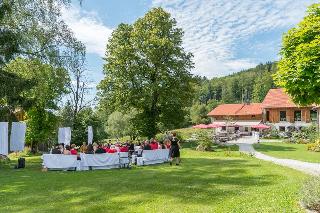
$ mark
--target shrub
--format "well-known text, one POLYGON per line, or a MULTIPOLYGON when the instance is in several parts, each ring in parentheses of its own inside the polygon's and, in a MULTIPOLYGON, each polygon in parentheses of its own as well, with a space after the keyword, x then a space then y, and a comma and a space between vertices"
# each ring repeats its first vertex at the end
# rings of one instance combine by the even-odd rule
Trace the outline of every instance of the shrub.
POLYGON ((211 151, 213 150, 212 145, 212 141, 208 140, 202 140, 198 142, 197 151, 211 151))
POLYGON ((312 126, 305 127, 301 129, 301 133, 302 131, 306 136, 306 138, 310 141, 308 142, 314 143, 318 138, 317 126, 314 124, 310 125, 312 126))
POLYGON ((308 144, 307 147, 308 150, 311 151, 316 152, 320 152, 320 140, 319 138, 316 142, 308 144))
POLYGON ((0 155, 0 168, 9 168, 10 166, 10 159, 6 156, 4 155, 0 155))
POLYGON ((302 189, 300 193, 302 202, 308 209, 318 211, 316 212, 320 212, 320 177, 314 177, 310 179, 304 184, 302 189))
POLYGON ((276 128, 276 127, 272 125, 270 126, 272 127, 265 131, 265 132, 263 137, 267 139, 277 139, 281 136, 279 136, 279 132, 276 128))
POLYGON ((212 150, 213 141, 211 137, 209 132, 205 131, 202 131, 198 133, 198 137, 199 137, 197 150, 200 151, 212 151, 213 149, 212 150))

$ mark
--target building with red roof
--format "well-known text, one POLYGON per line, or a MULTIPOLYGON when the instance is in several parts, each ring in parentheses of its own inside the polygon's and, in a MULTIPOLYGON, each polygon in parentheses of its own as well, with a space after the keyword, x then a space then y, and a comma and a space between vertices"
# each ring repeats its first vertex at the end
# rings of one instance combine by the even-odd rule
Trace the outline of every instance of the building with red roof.
POLYGON ((294 103, 291 98, 281 87, 277 89, 270 89, 262 103, 263 112, 264 116, 264 122, 274 124, 280 131, 284 131, 291 127, 301 128, 301 127, 310 125, 311 123, 316 122, 318 118, 317 111, 313 106, 300 106, 294 103))
POLYGON ((318 117, 317 112, 314 108, 314 106, 299 106, 293 102, 289 95, 285 93, 284 89, 280 88, 276 89, 270 89, 262 103, 238 104, 222 104, 213 109, 208 115, 211 119, 212 123, 216 123, 222 126, 226 126, 226 123, 230 123, 234 126, 244 127, 244 129, 240 129, 240 131, 251 131, 250 127, 263 122, 266 123, 271 123, 277 127, 281 131, 286 131, 290 127, 300 128, 303 126, 308 126, 313 122, 317 122, 318 117))
POLYGON ((263 116, 263 111, 261 105, 261 103, 252 103, 248 104, 222 104, 218 106, 210 112, 208 114, 212 121, 212 123, 215 123, 221 126, 234 126, 235 131, 236 130, 245 131, 251 131, 251 126, 261 123, 263 116))

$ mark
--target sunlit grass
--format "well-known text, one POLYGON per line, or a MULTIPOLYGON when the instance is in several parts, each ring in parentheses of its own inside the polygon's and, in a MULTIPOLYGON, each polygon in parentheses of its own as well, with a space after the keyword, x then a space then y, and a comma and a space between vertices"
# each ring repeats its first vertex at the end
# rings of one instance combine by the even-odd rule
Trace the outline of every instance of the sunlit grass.
POLYGON ((99 171, 69 172, 41 172, 41 162, 39 156, 27 158, 27 168, 22 170, 6 169, 0 171, 0 212, 302 212, 299 206, 297 192, 306 175, 296 171, 241 155, 236 151, 226 152, 224 148, 219 148, 214 152, 198 152, 193 150, 194 144, 184 145, 182 152, 182 166, 171 166, 167 164, 141 167, 135 167, 130 170, 126 169, 119 169, 99 171))
POLYGON ((316 152, 308 151, 307 149, 307 145, 305 144, 280 143, 276 142, 276 143, 270 142, 272 143, 265 143, 255 144, 254 147, 256 150, 263 153, 274 157, 299 160, 307 162, 313 162, 320 163, 320 152, 316 152))

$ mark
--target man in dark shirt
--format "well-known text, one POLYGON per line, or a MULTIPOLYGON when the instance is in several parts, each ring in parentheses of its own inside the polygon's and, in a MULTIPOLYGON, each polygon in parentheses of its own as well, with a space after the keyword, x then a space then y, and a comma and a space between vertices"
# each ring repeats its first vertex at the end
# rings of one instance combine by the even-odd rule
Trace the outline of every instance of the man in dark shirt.
POLYGON ((103 148, 100 144, 99 146, 95 152, 97 154, 106 153, 105 149, 103 149, 103 148))
POLYGON ((50 153, 55 154, 62 154, 60 149, 59 144, 56 144, 52 150, 52 152, 50 153))

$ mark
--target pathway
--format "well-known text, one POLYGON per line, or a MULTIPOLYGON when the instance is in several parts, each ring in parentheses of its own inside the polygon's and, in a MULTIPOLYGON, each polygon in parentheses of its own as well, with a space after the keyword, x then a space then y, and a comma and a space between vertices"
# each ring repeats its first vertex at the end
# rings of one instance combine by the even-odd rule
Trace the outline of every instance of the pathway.
POLYGON ((312 163, 289 159, 281 159, 269 156, 256 151, 255 150, 252 145, 252 144, 256 143, 256 140, 252 137, 245 137, 241 138, 236 141, 231 141, 227 143, 231 144, 235 144, 239 146, 239 151, 242 152, 252 154, 257 158, 260 159, 267 161, 270 161, 276 164, 288 167, 313 175, 319 175, 320 177, 320 163, 312 163))

